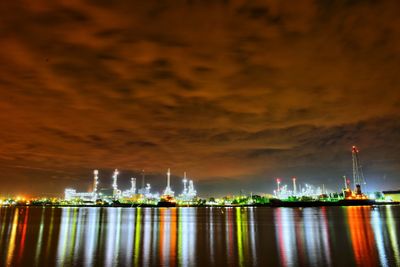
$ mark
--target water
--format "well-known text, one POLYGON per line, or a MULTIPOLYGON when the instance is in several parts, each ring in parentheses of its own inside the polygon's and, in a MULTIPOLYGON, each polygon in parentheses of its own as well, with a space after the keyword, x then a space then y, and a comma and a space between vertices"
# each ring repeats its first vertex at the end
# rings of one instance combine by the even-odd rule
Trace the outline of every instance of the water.
POLYGON ((291 208, 92 208, 44 208, 40 207, 18 208, 0 208, 0 266, 172 266, 400 266, 399 244, 400 238, 400 206, 383 206, 374 208, 369 207, 291 208))

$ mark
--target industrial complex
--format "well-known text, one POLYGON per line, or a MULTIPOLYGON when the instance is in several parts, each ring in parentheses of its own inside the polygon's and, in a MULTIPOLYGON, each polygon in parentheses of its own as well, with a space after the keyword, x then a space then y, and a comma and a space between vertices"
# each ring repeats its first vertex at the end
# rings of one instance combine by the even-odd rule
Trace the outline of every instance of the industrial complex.
POLYGON ((182 193, 176 196, 170 185, 171 173, 169 168, 166 175, 166 187, 162 194, 155 192, 151 192, 151 187, 149 183, 145 185, 143 177, 142 189, 137 190, 136 182, 136 178, 132 177, 131 180, 131 185, 129 189, 122 191, 118 186, 118 178, 119 172, 116 168, 112 176, 112 181, 111 188, 101 189, 98 188, 99 180, 99 170, 93 170, 93 188, 92 192, 78 192, 72 188, 65 189, 65 201, 73 203, 83 203, 87 204, 92 203, 146 203, 150 204, 159 203, 175 203, 177 202, 189 204, 195 200, 197 194, 192 180, 188 180, 185 173, 182 181, 183 183, 183 188, 182 193))
POLYGON ((168 207, 180 205, 189 206, 249 206, 253 205, 266 206, 324 206, 389 204, 400 203, 400 190, 367 193, 363 192, 366 183, 359 157, 359 149, 354 145, 351 150, 352 156, 352 181, 343 175, 343 191, 337 192, 327 190, 324 184, 317 186, 307 183, 300 183, 298 178, 293 176, 290 180, 292 185, 282 184, 283 178, 276 178, 276 188, 272 194, 253 195, 249 194, 231 195, 219 198, 211 197, 207 199, 199 198, 192 180, 187 178, 186 172, 183 173, 181 194, 176 194, 171 185, 171 170, 167 168, 166 177, 166 184, 163 192, 153 192, 150 183, 145 183, 144 169, 142 173, 142 179, 140 189, 137 185, 137 180, 134 176, 130 178, 130 187, 124 190, 119 187, 118 181, 120 172, 115 168, 110 180, 109 187, 99 189, 99 170, 93 170, 93 184, 89 192, 79 192, 72 188, 66 188, 62 199, 58 198, 26 199, 20 197, 14 198, 0 199, 0 205, 85 205, 108 206, 136 206, 140 205, 155 206, 164 206, 168 207))

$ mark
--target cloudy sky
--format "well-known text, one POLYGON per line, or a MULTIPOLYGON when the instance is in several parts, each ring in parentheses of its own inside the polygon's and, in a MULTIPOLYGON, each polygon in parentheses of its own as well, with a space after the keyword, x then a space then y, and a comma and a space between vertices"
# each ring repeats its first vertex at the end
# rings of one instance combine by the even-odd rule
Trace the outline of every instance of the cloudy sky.
POLYGON ((144 168, 154 189, 162 189, 165 170, 170 167, 174 175, 175 191, 181 191, 180 177, 185 170, 193 178, 201 195, 244 192, 272 192, 275 176, 288 183, 291 176, 297 176, 300 182, 326 185, 334 191, 341 187, 342 175, 351 175, 351 147, 354 143, 360 147, 360 155, 369 187, 384 189, 400 186, 400 28, 400 1, 181 1, 72 1, 36 1, 1 1, 0 13, 0 193, 61 194, 67 185, 82 190, 90 189, 92 169, 99 168, 103 188, 111 184, 111 169, 121 169, 121 184, 127 184, 129 178, 144 168))

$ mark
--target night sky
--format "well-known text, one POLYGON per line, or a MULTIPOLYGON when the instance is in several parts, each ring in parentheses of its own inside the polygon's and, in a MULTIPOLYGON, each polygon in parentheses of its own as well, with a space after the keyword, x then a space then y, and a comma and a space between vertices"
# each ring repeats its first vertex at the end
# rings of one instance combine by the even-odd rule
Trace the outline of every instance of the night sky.
POLYGON ((170 167, 174 175, 173 190, 182 191, 180 176, 186 171, 194 181, 200 195, 206 195, 245 192, 264 193, 273 191, 275 177, 282 177, 284 183, 290 183, 290 176, 297 176, 299 182, 325 184, 329 189, 338 190, 342 185, 342 175, 351 175, 351 145, 358 145, 366 179, 371 189, 400 188, 400 5, 399 1, 163 1, 112 1, 104 0, 82 1, 0 1, 0 194, 62 194, 65 187, 74 187, 79 190, 89 190, 92 182, 92 169, 100 169, 101 187, 110 187, 112 169, 120 169, 121 188, 127 187, 129 178, 144 169, 154 190, 163 188, 166 169, 170 167))

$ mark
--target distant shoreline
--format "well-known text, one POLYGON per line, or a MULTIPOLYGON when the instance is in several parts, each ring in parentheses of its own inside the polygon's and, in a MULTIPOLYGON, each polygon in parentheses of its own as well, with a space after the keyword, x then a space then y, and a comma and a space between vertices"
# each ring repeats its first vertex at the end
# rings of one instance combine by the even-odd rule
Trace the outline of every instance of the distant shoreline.
POLYGON ((120 207, 128 208, 139 207, 161 208, 172 207, 203 207, 207 208, 214 207, 218 208, 247 207, 269 207, 273 208, 278 207, 290 207, 294 208, 313 207, 337 207, 360 206, 373 206, 396 205, 400 205, 400 202, 386 202, 364 201, 358 201, 340 201, 334 202, 312 201, 274 201, 269 203, 263 204, 255 204, 237 205, 233 204, 229 205, 186 205, 166 206, 162 206, 150 204, 123 204, 101 205, 92 205, 88 204, 76 205, 68 205, 48 204, 44 205, 36 204, 26 204, 8 205, 4 205, 0 206, 1 207, 56 207, 60 208, 65 207, 101 207, 105 208, 120 207))

